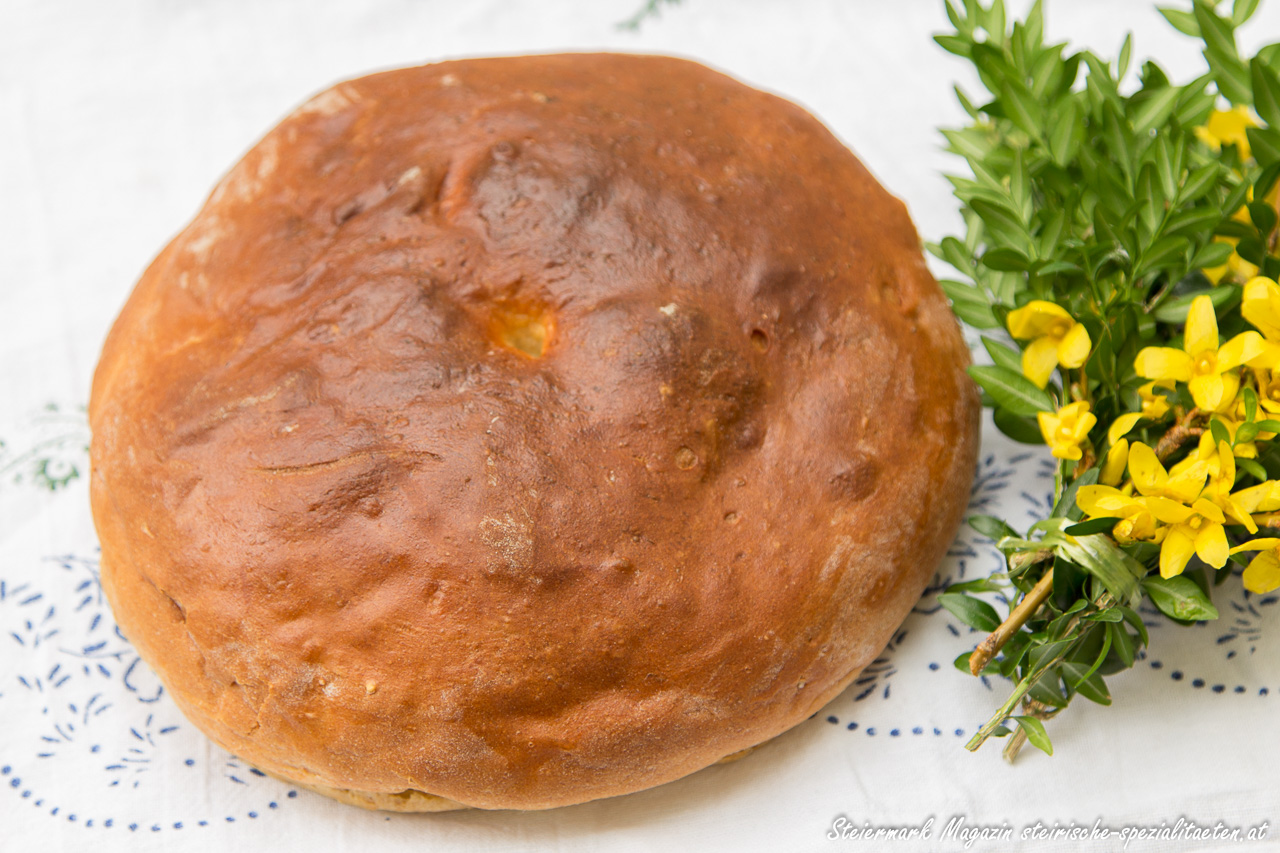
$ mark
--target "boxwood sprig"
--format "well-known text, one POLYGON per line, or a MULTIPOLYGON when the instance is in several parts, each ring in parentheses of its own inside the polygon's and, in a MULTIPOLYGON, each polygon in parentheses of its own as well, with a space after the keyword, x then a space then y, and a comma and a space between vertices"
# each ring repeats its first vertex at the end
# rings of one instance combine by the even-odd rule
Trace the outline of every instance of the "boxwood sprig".
POLYGON ((947 176, 961 205, 964 232, 927 247, 955 271, 941 282, 959 319, 978 330, 991 363, 970 368, 997 427, 1016 441, 1048 445, 1057 461, 1053 514, 1023 534, 1001 519, 976 515, 969 522, 1008 558, 1004 572, 953 586, 939 600, 958 620, 991 636, 955 662, 962 671, 1007 677, 1014 690, 967 746, 974 750, 990 736, 1014 733, 1007 758, 1026 740, 1051 753, 1044 724, 1078 696, 1106 705, 1111 701, 1105 678, 1133 666, 1150 639, 1137 609, 1144 601, 1183 624, 1217 617, 1211 591, 1232 576, 1231 563, 1248 564, 1243 583, 1254 592, 1280 585, 1280 538, 1243 539, 1280 523, 1280 298, 1276 195, 1280 164, 1280 43, 1243 57, 1234 37, 1259 6, 1259 0, 1191 0, 1188 6, 1159 10, 1174 27, 1201 42, 1205 68, 1195 79, 1177 83, 1152 59, 1130 74, 1135 42, 1127 35, 1114 59, 1047 41, 1041 0, 1020 20, 1008 20, 1002 0, 947 0, 952 30, 934 37, 941 47, 971 63, 985 92, 980 96, 954 90, 970 122, 943 132, 948 150, 965 160, 965 172, 947 176), (1009 610, 1002 620, 990 599, 1009 610))

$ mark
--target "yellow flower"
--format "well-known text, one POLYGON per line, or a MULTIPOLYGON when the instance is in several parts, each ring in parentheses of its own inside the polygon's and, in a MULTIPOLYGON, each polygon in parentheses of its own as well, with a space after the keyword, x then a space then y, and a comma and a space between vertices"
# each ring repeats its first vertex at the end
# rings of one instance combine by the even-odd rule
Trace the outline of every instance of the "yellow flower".
POLYGON ((1194 553, 1210 566, 1220 569, 1227 563, 1229 546, 1224 527, 1225 517, 1221 508, 1206 499, 1197 499, 1190 507, 1163 499, 1158 506, 1150 506, 1157 520, 1169 526, 1161 546, 1160 561, 1161 576, 1167 579, 1181 573, 1194 553))
POLYGON ((1205 125, 1194 129, 1195 135, 1203 142, 1217 152, 1224 144, 1235 144, 1243 160, 1249 160, 1251 152, 1247 136, 1247 128, 1259 126, 1247 106, 1237 106, 1229 110, 1214 110, 1205 125))
POLYGON ((1245 511, 1250 513, 1259 512, 1274 512, 1280 509, 1280 481, 1270 480, 1235 493, 1233 497, 1239 506, 1245 511))
MULTIPOLYGON (((1235 455, 1231 446, 1224 441, 1218 443, 1217 447, 1211 450, 1212 458, 1208 461, 1209 477, 1201 496, 1218 506, 1232 522, 1246 527, 1250 533, 1257 533, 1257 527, 1250 515, 1251 511, 1244 508, 1231 493, 1236 477, 1235 455)), ((1212 438, 1205 442, 1206 433, 1201 440, 1201 445, 1208 443, 1212 449, 1212 438)))
POLYGON ((1129 433, 1144 416, 1142 413, 1127 413, 1116 417, 1108 431, 1108 440, 1113 444, 1129 433))
POLYGON ((1199 461, 1173 475, 1166 471, 1151 448, 1141 443, 1134 443, 1130 451, 1129 464, 1130 475, 1146 506, 1155 520, 1167 526, 1161 545, 1160 566, 1162 576, 1166 578, 1182 573, 1192 554, 1198 554, 1206 563, 1220 568, 1227 561, 1228 547, 1224 526, 1225 517, 1221 508, 1211 501, 1200 496, 1210 469, 1206 462, 1199 461))
POLYGON ((1195 460, 1189 465, 1179 467, 1172 473, 1167 471, 1151 448, 1140 442, 1134 442, 1130 447, 1128 468, 1135 488, 1144 497, 1175 502, 1189 505, 1199 498, 1204 489, 1205 482, 1210 473, 1209 465, 1203 460, 1195 460))
POLYGON ((1127 545, 1137 541, 1160 542, 1165 533, 1150 511, 1144 499, 1132 497, 1122 491, 1106 485, 1090 485, 1079 487, 1076 503, 1088 518, 1105 518, 1114 517, 1119 519, 1112 532, 1117 541, 1127 545))
POLYGON ((1082 401, 1064 406, 1055 413, 1040 412, 1037 416, 1042 434, 1054 457, 1069 460, 1078 460, 1083 456, 1079 446, 1084 441, 1097 420, 1095 416, 1089 412, 1089 403, 1082 401))
POLYGON ((1229 245, 1234 249, 1224 263, 1215 267, 1205 267, 1202 271, 1212 284, 1216 285, 1220 283, 1225 276, 1235 281, 1247 280, 1257 275, 1259 270, 1257 266, 1246 260, 1234 251, 1240 238, 1220 235, 1214 237, 1212 241, 1229 245))
POLYGON ((1265 339, 1262 353, 1250 360, 1250 367, 1273 369, 1280 367, 1280 288, 1275 281, 1267 277, 1255 276, 1246 282, 1243 289, 1241 311, 1244 318, 1260 331, 1265 339))
POLYGON ((1128 461, 1129 441, 1122 437, 1109 448, 1098 478, 1100 483, 1110 486, 1118 486, 1122 479, 1128 461))
POLYGON ((1256 276, 1245 283, 1242 295, 1241 314, 1269 340, 1280 341, 1280 285, 1268 277, 1256 276))
POLYGON ((1153 381, 1142 386, 1137 390, 1142 401, 1142 415, 1153 420, 1159 420, 1170 411, 1170 406, 1165 395, 1156 393, 1156 387, 1172 388, 1173 383, 1166 381, 1153 381))
POLYGON ((1134 363, 1137 373, 1149 379, 1187 382, 1196 406, 1207 411, 1215 411, 1235 395, 1226 396, 1231 379, 1224 380, 1223 375, 1263 353, 1263 341, 1259 333, 1251 331, 1239 334, 1220 347, 1214 305, 1207 295, 1201 295, 1192 302, 1184 332, 1184 348, 1146 347, 1138 353, 1134 363))
POLYGON ((1127 413, 1116 417, 1108 431, 1108 440, 1111 445, 1107 452, 1098 481, 1106 485, 1117 486, 1121 481, 1128 462, 1129 441, 1124 437, 1145 416, 1141 413, 1127 413))
MULTIPOLYGON (((1255 370, 1254 375, 1257 382, 1258 402, 1266 414, 1280 414, 1280 372, 1273 370, 1255 370)), ((1264 436, 1260 432, 1259 437, 1264 436)))
POLYGON ((1244 587, 1249 591, 1260 594, 1270 592, 1280 587, 1280 556, 1277 552, 1277 546, 1280 546, 1280 538, 1258 538, 1244 543, 1231 549, 1231 554, 1249 550, 1262 550, 1259 554, 1252 560, 1244 571, 1242 579, 1244 587))
POLYGON ((1080 368, 1087 359, 1092 346, 1087 330, 1073 319, 1063 308, 1051 302, 1036 300, 1009 313, 1007 323, 1011 336, 1020 340, 1033 339, 1022 354, 1022 369, 1024 374, 1041 388, 1045 387, 1054 370, 1060 365, 1067 368, 1080 368))

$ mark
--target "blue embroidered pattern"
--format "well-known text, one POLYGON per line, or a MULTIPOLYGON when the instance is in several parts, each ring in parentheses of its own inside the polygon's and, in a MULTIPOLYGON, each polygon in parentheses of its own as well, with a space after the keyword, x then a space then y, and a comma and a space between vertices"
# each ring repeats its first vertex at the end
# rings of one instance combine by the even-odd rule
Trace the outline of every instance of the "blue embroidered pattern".
MULTIPOLYGON (((298 793, 211 745, 186 722, 111 618, 99 581, 96 549, 52 556, 20 569, 0 566, 0 648, 0 712, 32 736, 27 748, 0 757, 0 788, 55 818, 82 826, 157 832, 256 820, 298 793), (208 801, 242 804, 248 791, 261 806, 225 805, 219 811, 147 817, 149 787, 184 773, 199 774, 208 801), (48 769, 58 764, 95 771, 73 789, 53 781, 48 769)), ((985 691, 1003 691, 1004 684, 963 680, 953 670, 950 659, 970 649, 978 638, 937 603, 937 595, 953 582, 984 576, 1004 565, 991 541, 965 526, 915 608, 881 653, 823 713, 827 724, 869 737, 959 739, 976 728, 977 721, 956 721, 940 710, 934 719, 905 719, 920 712, 901 712, 903 695, 962 693, 980 683, 985 691)), ((1246 676, 1228 677, 1235 668, 1251 660, 1266 638, 1280 595, 1253 596, 1234 580, 1214 591, 1223 619, 1184 629, 1172 627, 1155 609, 1141 610, 1160 658, 1146 656, 1134 675, 1164 679, 1210 695, 1269 697, 1276 687, 1246 676)), ((1001 515, 1024 527, 1048 514, 1054 464, 1042 453, 989 436, 971 491, 969 511, 1001 515)), ((82 469, 83 459, 69 458, 58 463, 63 473, 82 469)), ((48 501, 62 500, 36 477, 48 501)), ((53 425, 71 435, 60 416, 53 425)))
MULTIPOLYGON (((269 790, 283 787, 260 772, 210 746, 207 758, 199 759, 178 750, 189 748, 171 743, 176 733, 191 729, 165 697, 161 685, 112 621, 99 583, 97 556, 66 554, 44 560, 61 588, 55 591, 0 576, 0 623, 11 646, 8 658, 18 664, 12 681, 0 686, 0 703, 7 717, 33 717, 33 748, 26 754, 0 756, 0 785, 54 817, 84 826, 157 832, 254 818, 281 805, 269 790), (181 820, 124 820, 101 810, 96 799, 86 802, 66 799, 60 790, 41 790, 29 777, 40 774, 40 764, 68 760, 82 773, 87 753, 98 770, 101 787, 145 790, 148 778, 160 764, 169 772, 175 764, 222 778, 231 786, 247 786, 265 779, 262 807, 214 816, 197 815, 181 820), (51 667, 37 662, 53 659, 51 667)), ((285 798, 296 797, 295 790, 287 790, 285 798)))

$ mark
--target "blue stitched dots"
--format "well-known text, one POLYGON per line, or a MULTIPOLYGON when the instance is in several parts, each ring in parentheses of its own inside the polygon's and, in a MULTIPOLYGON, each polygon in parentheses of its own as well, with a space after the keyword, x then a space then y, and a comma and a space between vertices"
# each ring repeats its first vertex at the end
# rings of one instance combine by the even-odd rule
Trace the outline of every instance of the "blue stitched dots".
POLYGON ((847 730, 852 731, 856 730, 859 725, 855 722, 851 722, 847 724, 847 730))
POLYGON ((1223 693, 1225 689, 1225 685, 1217 684, 1211 688, 1213 692, 1219 694, 1223 693))
POLYGON ((274 809, 278 808, 278 804, 274 801, 273 801, 269 803, 269 808, 274 809))
POLYGON ((963 736, 964 732, 965 731, 961 728, 957 728, 954 733, 956 737, 963 736))
POLYGON ((941 729, 935 727, 933 730, 934 735, 937 736, 943 735, 941 729))
POLYGON ((1161 669, 1163 666, 1162 662, 1158 660, 1153 660, 1149 663, 1151 668, 1157 670, 1161 669))
POLYGON ((6 766, 0 767, 0 775, 8 775, 11 771, 11 767, 8 765, 4 765, 6 766))
POLYGON ((13 788, 17 788, 20 787, 21 781, 19 777, 14 777, 10 782, 10 786, 13 788))
POLYGON ((1259 691, 1259 695, 1264 696, 1268 695, 1268 688, 1264 687, 1262 687, 1259 691))
POLYGON ((253 811, 248 812, 248 817, 252 819, 256 819, 258 817, 258 813, 253 811))
POLYGON ((875 727, 870 727, 865 730, 868 736, 875 736, 875 727))
POLYGON ((67 819, 69 822, 73 822, 77 819, 75 814, 73 813, 68 815, 67 819))
POLYGON ((289 799, 290 798, 296 798, 297 796, 297 791, 295 790, 290 790, 287 795, 289 799))
POLYGON ((235 818, 232 816, 228 816, 225 818, 226 822, 230 823, 235 821, 235 818))
POLYGON ((900 735, 900 730, 895 728, 890 731, 890 735, 893 737, 896 737, 900 735))
POLYGON ((109 828, 113 827, 113 819, 107 819, 104 823, 104 827, 109 828))
POLYGON ((1234 692, 1238 694, 1243 694, 1245 691, 1245 687, 1242 685, 1238 685, 1234 688, 1234 692))
POLYGON ((1174 670, 1170 675, 1171 678, 1176 681, 1181 681, 1184 677, 1182 671, 1174 670))
POLYGON ((157 823, 156 825, 152 825, 150 828, 152 832, 158 832, 162 829, 161 828, 157 823))
POLYGON ((195 763, 194 759, 189 758, 184 761, 185 766, 193 766, 195 763))
POLYGON ((198 822, 199 827, 200 826, 208 826, 208 821, 206 820, 202 820, 198 822))
POLYGON ((139 825, 135 823, 131 823, 128 827, 130 831, 136 831, 139 825))
POLYGON ((919 735, 923 734, 923 729, 920 727, 914 727, 912 730, 912 734, 919 735))
POLYGON ((172 825, 175 830, 179 830, 183 828, 183 823, 181 822, 176 822, 172 825))
POLYGON ((935 662, 931 662, 927 667, 932 671, 937 671, 939 668, 939 664, 935 662))
POLYGON ((829 723, 834 724, 838 724, 839 720, 836 716, 832 715, 827 717, 826 720, 829 723))
POLYGON ((1204 679, 1200 678, 1195 678, 1191 683, 1194 688, 1202 688, 1206 685, 1204 679))

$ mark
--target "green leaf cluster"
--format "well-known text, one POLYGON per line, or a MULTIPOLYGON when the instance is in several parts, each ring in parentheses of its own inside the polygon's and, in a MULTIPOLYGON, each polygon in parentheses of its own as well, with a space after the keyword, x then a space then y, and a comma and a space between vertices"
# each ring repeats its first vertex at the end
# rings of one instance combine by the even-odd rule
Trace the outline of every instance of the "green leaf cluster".
MULTIPOLYGON (((1086 326, 1095 347, 1080 379, 1093 389, 1093 411, 1104 425, 1125 408, 1123 395, 1143 383, 1133 373, 1133 359, 1140 347, 1158 342, 1157 321, 1180 324, 1194 295, 1212 290, 1200 270, 1224 263, 1232 246, 1213 240, 1220 227, 1245 201, 1251 186, 1238 175, 1239 156, 1224 158, 1197 140, 1195 129, 1206 122, 1215 104, 1217 78, 1212 70, 1187 83, 1176 86, 1154 60, 1144 63, 1132 92, 1124 88, 1133 42, 1127 37, 1116 61, 1044 41, 1043 3, 1036 0, 1025 19, 1006 26, 1002 1, 946 3, 955 32, 934 37, 943 48, 972 62, 986 91, 979 99, 956 89, 971 124, 943 131, 948 150, 964 158, 970 174, 948 176, 962 207, 966 233, 928 246, 958 273, 942 285, 960 319, 979 329, 1000 329, 1010 310, 1037 299, 1056 302, 1086 326)), ((1052 406, 1045 394, 1014 393, 1019 354, 993 339, 986 339, 997 369, 974 368, 973 377, 989 395, 998 426, 1018 441, 1040 441, 1025 419, 1052 406)), ((1213 47, 1215 62, 1234 50, 1233 38, 1213 47)), ((1049 388, 1050 396, 1065 403, 1064 388, 1049 388)), ((1198 13, 1220 22, 1211 6, 1198 13)))
MULTIPOLYGON (((1075 401, 1087 401, 1097 418, 1081 462, 1059 462, 1053 515, 1021 536, 1003 520, 977 515, 970 524, 995 541, 1008 560, 1008 572, 950 587, 938 600, 962 623, 989 633, 1002 622, 993 602, 1001 598, 1009 608, 1037 589, 1047 597, 982 672, 1009 678, 1016 688, 970 745, 1017 729, 1031 744, 1052 751, 1042 723, 1079 695, 1104 705, 1111 701, 1105 678, 1129 668, 1149 639, 1136 607, 1145 599, 1173 620, 1185 623, 1218 618, 1210 592, 1232 572, 1195 563, 1182 575, 1166 579, 1155 573, 1159 544, 1136 542, 1121 546, 1110 534, 1118 519, 1082 519, 1074 498, 1079 487, 1097 482, 1108 428, 1120 414, 1141 410, 1135 355, 1145 346, 1181 347, 1182 328, 1194 299, 1208 295, 1224 339, 1251 328, 1239 314, 1245 273, 1222 275, 1224 264, 1280 278, 1276 197, 1280 174, 1280 42, 1243 57, 1235 33, 1255 13, 1260 0, 1189 0, 1183 7, 1159 9, 1172 26, 1201 42, 1205 71, 1189 82, 1174 82, 1154 59, 1131 70, 1134 42, 1127 36, 1114 59, 1046 40, 1042 0, 1020 20, 1009 20, 1002 0, 946 0, 952 30, 934 37, 941 47, 972 64, 984 90, 979 96, 955 89, 969 124, 943 131, 948 150, 965 160, 965 173, 948 176, 961 207, 965 231, 927 247, 956 271, 941 284, 959 318, 979 330, 991 363, 969 369, 998 428, 1019 442, 1043 442, 1036 416, 1075 401), (1043 390, 1022 373, 1023 350, 1031 341, 1011 341, 1003 333, 1010 312, 1035 300, 1052 301, 1085 327, 1093 347, 1082 368, 1060 368, 1043 390), (1257 116, 1242 144, 1208 131, 1227 105, 1257 116)), ((1263 411, 1253 387, 1242 388, 1243 414, 1203 413, 1196 428, 1239 452, 1236 488, 1280 477, 1280 417, 1263 411)), ((1163 390, 1169 414, 1148 416, 1129 436, 1151 446, 1197 411, 1184 385, 1163 390)), ((1175 443, 1169 465, 1190 452, 1175 443)), ((955 663, 968 672, 969 653, 955 663)))

